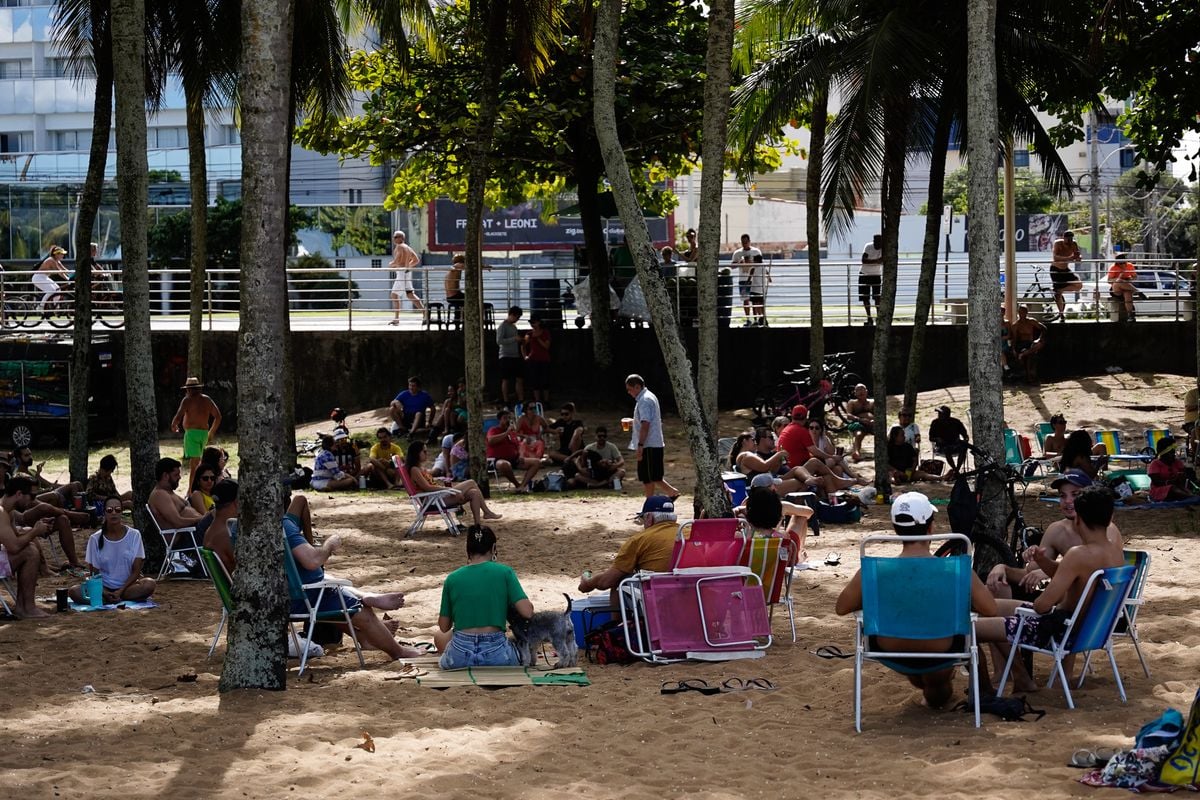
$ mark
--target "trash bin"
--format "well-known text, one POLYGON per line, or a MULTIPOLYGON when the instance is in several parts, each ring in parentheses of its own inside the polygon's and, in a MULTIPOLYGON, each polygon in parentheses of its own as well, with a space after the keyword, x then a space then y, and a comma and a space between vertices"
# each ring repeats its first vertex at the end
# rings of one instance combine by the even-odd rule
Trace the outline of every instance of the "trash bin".
POLYGON ((551 278, 530 279, 529 295, 530 299, 530 316, 538 316, 542 321, 543 325, 549 328, 561 328, 563 321, 561 299, 560 293, 561 289, 560 280, 551 278))

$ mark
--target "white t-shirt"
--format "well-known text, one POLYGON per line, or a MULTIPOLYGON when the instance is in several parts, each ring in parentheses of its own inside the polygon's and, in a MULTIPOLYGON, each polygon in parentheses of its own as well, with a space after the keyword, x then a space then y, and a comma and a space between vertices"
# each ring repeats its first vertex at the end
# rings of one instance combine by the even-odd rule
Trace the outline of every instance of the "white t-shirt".
POLYGON ((739 271, 741 280, 746 280, 750 278, 750 271, 756 261, 762 258, 762 254, 759 248, 751 246, 750 248, 746 249, 739 248, 734 251, 731 259, 731 263, 740 265, 739 271))
POLYGON ((453 446, 455 438, 454 434, 448 434, 443 436, 440 444, 441 448, 438 453, 430 471, 440 471, 444 474, 449 472, 449 466, 446 461, 446 453, 453 446))
MULTIPOLYGON (((863 263, 860 270, 860 275, 871 276, 882 276, 882 262, 877 263, 863 263)), ((864 247, 863 254, 863 258, 872 259, 882 259, 882 249, 877 247, 871 242, 864 247)))
POLYGON ((753 265, 750 277, 751 282, 750 293, 757 296, 765 296, 769 279, 769 267, 764 263, 758 263, 753 265))
POLYGON ((103 586, 107 589, 119 589, 124 585, 130 576, 135 559, 145 559, 144 545, 139 531, 127 526, 123 538, 115 541, 106 539, 102 548, 99 543, 104 534, 100 530, 89 537, 86 552, 86 561, 101 573, 103 586))

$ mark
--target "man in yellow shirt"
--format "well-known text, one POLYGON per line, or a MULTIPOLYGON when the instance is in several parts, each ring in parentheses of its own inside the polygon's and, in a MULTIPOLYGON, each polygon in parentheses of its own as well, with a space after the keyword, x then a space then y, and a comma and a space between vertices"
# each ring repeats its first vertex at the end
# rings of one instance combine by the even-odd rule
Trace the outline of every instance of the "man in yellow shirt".
POLYGON ((369 460, 373 468, 371 472, 372 482, 382 484, 384 488, 391 489, 395 487, 398 476, 393 460, 393 456, 404 456, 404 450, 392 440, 390 431, 385 427, 380 427, 377 431, 377 443, 372 446, 369 453, 369 460))
POLYGON ((677 534, 677 519, 672 500, 659 494, 645 499, 642 510, 635 518, 641 521, 643 530, 629 538, 622 545, 609 568, 594 576, 585 571, 577 590, 586 593, 598 589, 608 589, 612 591, 611 598, 612 606, 617 607, 617 586, 622 580, 639 571, 664 572, 669 569, 677 534))

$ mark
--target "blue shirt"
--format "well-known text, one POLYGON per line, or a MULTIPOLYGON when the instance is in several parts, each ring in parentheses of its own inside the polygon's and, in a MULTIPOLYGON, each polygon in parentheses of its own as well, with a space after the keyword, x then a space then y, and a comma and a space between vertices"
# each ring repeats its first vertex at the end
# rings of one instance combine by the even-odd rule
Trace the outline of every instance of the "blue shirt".
MULTIPOLYGON (((292 515, 285 515, 282 522, 282 526, 285 534, 287 545, 290 551, 302 544, 306 543, 301 527, 292 515)), ((319 566, 314 569, 306 569, 297 559, 295 563, 302 583, 307 584, 317 583, 324 580, 324 569, 319 566)))
POLYGON ((415 394, 406 389, 399 393, 393 400, 400 403, 404 410, 405 414, 412 415, 418 414, 434 405, 433 399, 429 393, 423 390, 415 394))
POLYGON ((635 399, 633 434, 631 445, 635 448, 639 445, 644 447, 659 448, 664 447, 664 441, 660 408, 657 397, 644 386, 635 399), (639 441, 642 422, 649 422, 649 427, 645 441, 639 441))

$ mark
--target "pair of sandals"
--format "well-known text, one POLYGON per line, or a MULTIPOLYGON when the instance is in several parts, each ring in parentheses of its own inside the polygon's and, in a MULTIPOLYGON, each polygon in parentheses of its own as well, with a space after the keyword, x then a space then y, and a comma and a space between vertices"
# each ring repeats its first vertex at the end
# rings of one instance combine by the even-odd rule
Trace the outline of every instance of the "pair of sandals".
POLYGON ((660 688, 660 694, 676 694, 684 692, 693 691, 708 695, 754 690, 773 691, 776 687, 770 680, 763 678, 756 678, 744 679, 735 677, 727 679, 718 685, 710 685, 707 680, 699 679, 685 679, 677 681, 662 681, 660 688))
POLYGON ((1101 769, 1119 752, 1116 748, 1106 747, 1091 749, 1078 749, 1072 755, 1067 766, 1083 769, 1101 769))

